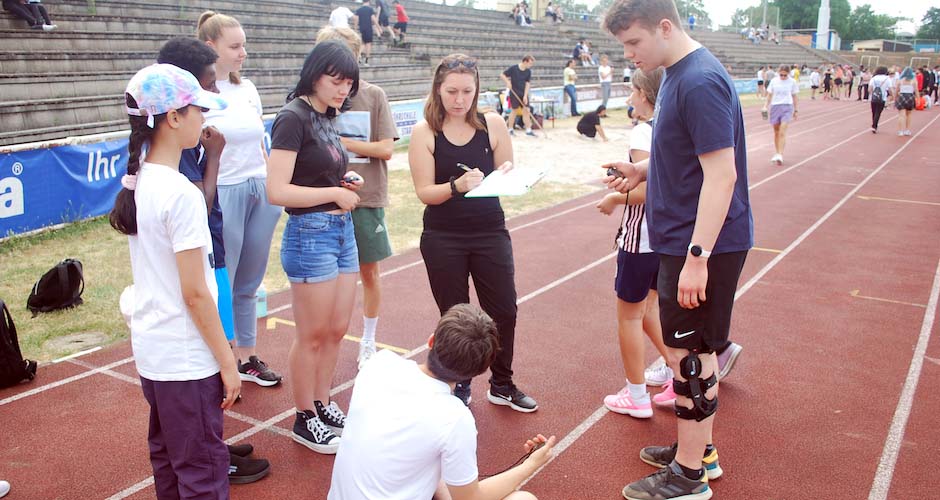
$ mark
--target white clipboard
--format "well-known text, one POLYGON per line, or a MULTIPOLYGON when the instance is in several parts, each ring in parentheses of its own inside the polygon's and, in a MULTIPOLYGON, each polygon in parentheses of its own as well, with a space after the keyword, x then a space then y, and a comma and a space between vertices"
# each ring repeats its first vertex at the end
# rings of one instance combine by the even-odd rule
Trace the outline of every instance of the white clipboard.
POLYGON ((486 197, 513 196, 524 195, 548 173, 548 169, 521 168, 517 167, 506 173, 500 170, 494 170, 490 175, 486 176, 478 187, 466 193, 465 197, 473 198, 486 197))

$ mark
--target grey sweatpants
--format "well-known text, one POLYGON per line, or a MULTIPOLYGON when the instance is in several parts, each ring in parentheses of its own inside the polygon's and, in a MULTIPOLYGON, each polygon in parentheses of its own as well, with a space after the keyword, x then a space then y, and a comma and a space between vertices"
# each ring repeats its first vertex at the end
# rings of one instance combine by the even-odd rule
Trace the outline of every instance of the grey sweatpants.
POLYGON ((264 178, 252 178, 238 184, 218 186, 218 196, 223 216, 223 234, 226 266, 231 280, 236 344, 240 347, 254 347, 256 343, 256 314, 255 295, 265 273, 274 230, 283 209, 268 203, 264 178))

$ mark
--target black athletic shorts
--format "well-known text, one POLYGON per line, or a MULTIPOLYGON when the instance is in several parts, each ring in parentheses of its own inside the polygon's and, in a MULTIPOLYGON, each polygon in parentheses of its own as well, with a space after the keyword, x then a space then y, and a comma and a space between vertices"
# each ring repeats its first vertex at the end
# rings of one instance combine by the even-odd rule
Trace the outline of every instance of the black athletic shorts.
POLYGON ((747 251, 713 254, 708 259, 708 281, 706 287, 707 300, 694 309, 684 309, 679 305, 677 297, 679 276, 687 257, 660 255, 660 263, 658 279, 659 304, 664 343, 671 347, 691 350, 716 351, 727 343, 734 300, 739 278, 747 255, 747 251))
POLYGON ((371 25, 369 25, 368 29, 363 29, 360 26, 360 32, 362 40, 364 44, 372 43, 374 35, 373 30, 371 25))
POLYGON ((380 15, 378 18, 379 25, 383 27, 385 27, 389 26, 389 19, 387 15, 380 15))
POLYGON ((407 33, 407 27, 408 23, 406 22, 397 22, 394 24, 394 28, 397 29, 403 33, 407 33))

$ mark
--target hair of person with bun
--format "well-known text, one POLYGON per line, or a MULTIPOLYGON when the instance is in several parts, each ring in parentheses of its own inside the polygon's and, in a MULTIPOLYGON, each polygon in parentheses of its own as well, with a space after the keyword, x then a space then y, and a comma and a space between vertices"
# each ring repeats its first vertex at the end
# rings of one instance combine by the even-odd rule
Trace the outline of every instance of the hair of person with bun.
MULTIPOLYGON (((201 14, 197 23, 197 38, 204 42, 215 41, 221 38, 223 31, 227 28, 241 28, 241 24, 233 17, 215 12, 210 10, 201 14)), ((229 81, 233 84, 240 84, 241 80, 239 72, 234 71, 229 73, 229 81)))

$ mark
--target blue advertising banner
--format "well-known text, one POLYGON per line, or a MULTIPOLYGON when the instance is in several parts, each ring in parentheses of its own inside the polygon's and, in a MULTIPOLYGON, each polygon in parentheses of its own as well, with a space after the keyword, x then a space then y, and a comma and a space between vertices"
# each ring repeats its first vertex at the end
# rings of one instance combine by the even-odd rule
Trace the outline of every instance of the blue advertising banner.
POLYGON ((127 150, 127 139, 92 144, 62 146, 18 152, 0 155, 0 238, 19 233, 108 213, 113 205, 113 201, 120 188, 120 176, 126 172, 127 150))

